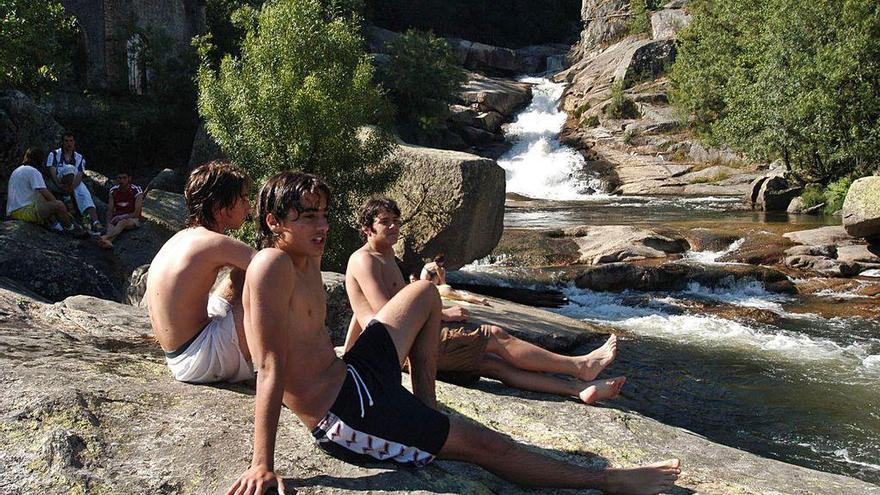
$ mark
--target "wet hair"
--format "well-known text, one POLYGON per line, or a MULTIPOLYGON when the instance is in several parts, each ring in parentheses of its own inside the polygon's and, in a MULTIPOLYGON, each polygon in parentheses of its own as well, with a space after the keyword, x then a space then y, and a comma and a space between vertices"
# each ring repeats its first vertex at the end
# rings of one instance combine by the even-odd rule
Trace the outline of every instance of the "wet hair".
POLYGON ((234 206, 249 186, 249 181, 245 172, 228 162, 216 160, 199 166, 192 171, 187 181, 184 193, 187 210, 187 227, 203 226, 212 229, 216 224, 215 211, 234 206))
POLYGON ((36 146, 28 147, 23 156, 22 164, 29 165, 38 169, 40 169, 44 162, 42 161, 46 158, 46 154, 42 147, 36 146))
POLYGON ((365 230, 370 230, 377 216, 384 210, 400 218, 401 213, 398 205, 394 200, 384 196, 374 195, 363 204, 358 213, 356 226, 363 241, 366 241, 367 237, 365 230))
POLYGON ((445 253, 440 253, 435 256, 434 256, 433 260, 435 263, 442 262, 446 262, 444 261, 446 260, 445 253))
POLYGON ((301 203, 302 196, 307 193, 322 194, 326 197, 328 209, 331 202, 331 192, 328 185, 315 175, 299 172, 285 171, 277 174, 267 180, 260 190, 257 209, 258 218, 256 243, 258 249, 275 246, 275 236, 266 221, 266 216, 270 213, 277 219, 285 218, 291 210, 295 210, 299 216, 305 209, 301 203))

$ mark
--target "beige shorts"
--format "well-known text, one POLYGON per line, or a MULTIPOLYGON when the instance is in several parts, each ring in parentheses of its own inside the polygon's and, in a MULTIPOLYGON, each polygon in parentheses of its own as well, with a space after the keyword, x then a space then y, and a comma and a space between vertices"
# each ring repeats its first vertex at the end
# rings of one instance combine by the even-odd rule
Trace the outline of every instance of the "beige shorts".
POLYGON ((491 325, 480 325, 475 328, 462 327, 452 328, 444 326, 441 330, 441 337, 437 368, 437 376, 439 380, 462 385, 474 384, 479 378, 480 363, 485 354, 490 334, 491 325))

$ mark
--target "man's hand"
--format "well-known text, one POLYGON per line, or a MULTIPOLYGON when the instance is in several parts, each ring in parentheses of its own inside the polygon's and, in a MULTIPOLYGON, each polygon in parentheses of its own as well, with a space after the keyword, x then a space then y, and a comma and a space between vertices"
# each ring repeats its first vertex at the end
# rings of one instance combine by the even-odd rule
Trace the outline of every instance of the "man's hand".
POLYGON ((273 487, 277 487, 279 495, 285 495, 283 478, 270 471, 263 466, 256 466, 249 469, 239 477, 233 485, 226 493, 226 495, 262 495, 266 489, 273 487))
POLYGON ((451 306, 442 310, 441 320, 445 322, 458 322, 467 320, 469 314, 467 310, 460 306, 451 306))

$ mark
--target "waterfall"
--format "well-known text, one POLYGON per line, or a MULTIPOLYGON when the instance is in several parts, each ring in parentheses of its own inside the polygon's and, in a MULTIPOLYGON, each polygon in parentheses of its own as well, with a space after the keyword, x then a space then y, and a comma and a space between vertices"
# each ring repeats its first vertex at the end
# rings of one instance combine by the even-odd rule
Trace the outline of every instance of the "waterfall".
POLYGON ((533 84, 533 98, 529 106, 518 115, 517 119, 506 127, 506 137, 513 142, 513 147, 497 161, 506 170, 507 191, 535 198, 561 200, 571 200, 584 199, 604 190, 604 183, 595 175, 584 170, 585 160, 578 151, 559 142, 557 138, 567 118, 567 114, 558 110, 558 103, 564 89, 564 84, 553 82, 546 78, 524 77, 521 81, 533 84))

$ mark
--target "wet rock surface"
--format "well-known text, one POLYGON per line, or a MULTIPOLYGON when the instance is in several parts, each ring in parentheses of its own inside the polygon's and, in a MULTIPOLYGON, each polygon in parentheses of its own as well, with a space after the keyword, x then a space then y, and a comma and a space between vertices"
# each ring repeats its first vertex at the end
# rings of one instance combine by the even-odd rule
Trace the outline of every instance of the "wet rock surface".
MULTIPOLYGON (((182 494, 221 493, 248 467, 251 453, 253 392, 252 385, 195 386, 172 381, 157 345, 150 337, 146 310, 90 298, 75 298, 49 306, 12 291, 0 289, 0 364, 7 371, 0 376, 0 468, 4 473, 3 492, 12 495, 123 492, 182 494)), ((485 423, 545 453, 591 468, 607 465, 628 466, 675 456, 682 457, 684 472, 674 493, 757 495, 766 493, 877 494, 880 488, 857 480, 793 466, 713 443, 701 437, 639 415, 606 407, 588 407, 572 401, 510 389, 492 381, 482 379, 473 389, 439 383, 438 398, 445 411, 485 423)), ((310 434, 288 410, 281 413, 276 452, 276 471, 289 477, 286 488, 305 494, 380 491, 384 493, 533 493, 530 489, 514 486, 479 468, 461 463, 440 460, 418 471, 378 464, 355 466, 328 457, 313 445, 310 434)), ((546 323, 583 333, 578 323, 558 317, 546 323)), ((528 308, 521 317, 542 320, 545 313, 528 308)), ((549 490, 545 493, 569 493, 563 490, 549 490)))

